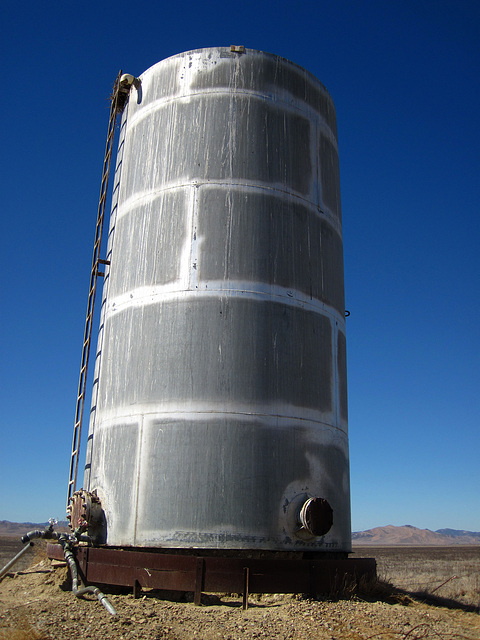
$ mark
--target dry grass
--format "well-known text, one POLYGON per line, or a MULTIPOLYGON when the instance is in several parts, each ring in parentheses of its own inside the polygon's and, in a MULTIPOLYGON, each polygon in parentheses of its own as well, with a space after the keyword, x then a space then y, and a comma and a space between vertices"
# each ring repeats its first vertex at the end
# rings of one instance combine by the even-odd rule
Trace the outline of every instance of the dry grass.
POLYGON ((478 608, 480 604, 480 547, 474 546, 462 547, 382 547, 377 548, 359 547, 355 548, 355 557, 375 557, 377 561, 377 570, 379 581, 384 584, 389 584, 405 593, 426 599, 442 599, 446 605, 450 601, 465 606, 478 608))
POLYGON ((48 636, 34 628, 22 614, 18 615, 9 628, 0 629, 0 640, 47 640, 48 636))

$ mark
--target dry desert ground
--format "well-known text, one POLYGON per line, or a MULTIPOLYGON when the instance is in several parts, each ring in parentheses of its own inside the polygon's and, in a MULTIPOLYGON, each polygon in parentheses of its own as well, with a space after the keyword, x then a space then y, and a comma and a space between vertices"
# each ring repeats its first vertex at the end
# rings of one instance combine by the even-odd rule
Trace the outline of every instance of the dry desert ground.
MULTIPOLYGON (((65 566, 54 567, 45 555, 42 543, 37 543, 30 556, 22 559, 0 583, 0 640, 70 640, 77 638, 104 640, 144 639, 149 640, 238 640, 242 639, 289 640, 416 640, 427 638, 434 640, 462 639, 480 640, 480 618, 478 606, 480 599, 480 548, 469 546, 458 548, 428 548, 413 547, 355 548, 356 556, 376 557, 380 581, 365 586, 355 592, 351 589, 334 597, 312 599, 302 595, 250 595, 248 611, 242 609, 240 596, 236 594, 204 594, 201 607, 194 606, 192 594, 145 591, 136 600, 131 592, 105 587, 105 591, 118 613, 112 617, 91 595, 76 599, 71 592, 68 571, 65 566)), ((0 538, 0 563, 2 567, 22 547, 18 539, 0 538)))

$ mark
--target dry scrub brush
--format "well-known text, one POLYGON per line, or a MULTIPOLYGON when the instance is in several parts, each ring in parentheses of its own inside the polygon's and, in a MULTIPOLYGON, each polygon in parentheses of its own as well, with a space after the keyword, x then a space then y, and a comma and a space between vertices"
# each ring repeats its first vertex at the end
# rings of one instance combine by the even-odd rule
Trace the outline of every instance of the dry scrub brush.
MULTIPOLYGON (((457 602, 462 605, 476 607, 480 606, 480 548, 475 546, 439 548, 425 547, 391 547, 364 549, 363 555, 374 556, 377 562, 378 575, 381 582, 390 583, 402 591, 425 596, 433 596, 457 602)), ((360 558, 362 553, 356 553, 360 558)))

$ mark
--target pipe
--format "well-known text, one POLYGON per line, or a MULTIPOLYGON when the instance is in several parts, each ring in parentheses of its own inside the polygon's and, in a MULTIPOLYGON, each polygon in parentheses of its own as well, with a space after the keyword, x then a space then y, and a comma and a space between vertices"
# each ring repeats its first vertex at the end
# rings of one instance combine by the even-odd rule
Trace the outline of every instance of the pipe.
POLYGON ((0 580, 8 571, 34 544, 31 539, 40 538, 58 539, 59 534, 54 531, 53 527, 54 521, 52 518, 48 527, 43 531, 37 530, 33 530, 22 536, 21 540, 23 544, 30 543, 22 549, 11 561, 7 563, 0 572, 0 580))
POLYGON ((72 591, 76 597, 80 597, 87 593, 93 593, 101 604, 102 604, 111 615, 117 615, 117 612, 106 596, 99 588, 92 585, 78 589, 78 570, 75 557, 70 547, 70 542, 66 534, 59 534, 58 539, 64 552, 65 559, 69 567, 72 579, 72 591))
POLYGON ((0 573, 0 581, 4 576, 15 563, 32 547, 34 546, 34 542, 30 542, 29 545, 26 546, 11 559, 1 570, 0 573))
MULTIPOLYGON (((75 557, 71 549, 71 544, 80 541, 91 541, 90 536, 74 536, 64 533, 59 533, 54 531, 52 522, 50 525, 44 531, 36 530, 31 531, 24 535, 21 539, 23 543, 29 542, 32 546, 31 538, 37 538, 56 539, 62 547, 65 559, 69 567, 72 578, 72 591, 76 597, 80 597, 87 593, 92 593, 111 615, 117 615, 117 612, 106 596, 99 588, 92 585, 78 589, 78 570, 75 557)), ((19 555, 23 554, 24 548, 19 555)))
POLYGON ((30 542, 32 539, 39 538, 54 539, 58 539, 59 534, 49 527, 43 531, 39 530, 33 530, 29 532, 23 536, 21 538, 22 543, 30 542))

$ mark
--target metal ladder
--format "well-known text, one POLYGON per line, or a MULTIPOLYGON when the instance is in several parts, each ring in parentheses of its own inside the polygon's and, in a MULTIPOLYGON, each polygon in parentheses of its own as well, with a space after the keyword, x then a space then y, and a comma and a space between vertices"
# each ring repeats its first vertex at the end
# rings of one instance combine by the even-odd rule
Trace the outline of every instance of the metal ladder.
POLYGON ((110 265, 109 261, 100 259, 101 243, 112 153, 117 117, 122 111, 128 94, 120 85, 122 71, 120 71, 115 81, 111 99, 109 122, 98 209, 89 289, 85 327, 76 407, 70 466, 67 502, 67 506, 76 489, 77 476, 86 387, 92 328, 98 276, 103 277, 104 273, 99 270, 99 265, 110 265))

